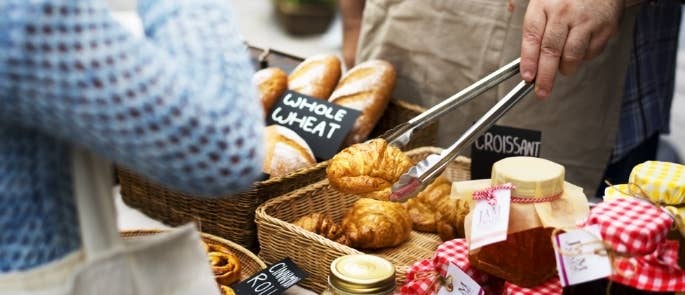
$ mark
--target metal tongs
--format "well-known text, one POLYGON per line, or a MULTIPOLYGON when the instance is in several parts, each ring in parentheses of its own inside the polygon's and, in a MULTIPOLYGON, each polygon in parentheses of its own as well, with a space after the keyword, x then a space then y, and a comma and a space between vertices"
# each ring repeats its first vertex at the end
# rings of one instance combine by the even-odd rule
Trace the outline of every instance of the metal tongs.
MULTIPOLYGON (((421 161, 400 177, 399 181, 393 184, 390 200, 402 202, 414 197, 443 172, 447 165, 451 162, 462 152, 464 148, 469 146, 518 102, 533 89, 533 83, 521 81, 488 111, 473 125, 469 128, 449 147, 443 150, 440 155, 432 155, 421 161)), ((438 104, 391 131, 385 138, 392 145, 403 147, 410 141, 413 131, 429 124, 449 112, 470 101, 479 95, 519 73, 520 59, 516 59, 508 64, 438 104)))

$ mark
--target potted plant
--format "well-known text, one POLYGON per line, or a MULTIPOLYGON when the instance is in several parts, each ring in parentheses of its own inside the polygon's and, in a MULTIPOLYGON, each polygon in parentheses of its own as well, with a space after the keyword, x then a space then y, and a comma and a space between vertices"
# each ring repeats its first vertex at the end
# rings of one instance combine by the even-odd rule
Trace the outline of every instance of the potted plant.
POLYGON ((295 35, 306 35, 319 34, 325 32, 330 25, 334 17, 336 9, 336 0, 273 0, 277 16, 280 22, 288 33, 295 35))

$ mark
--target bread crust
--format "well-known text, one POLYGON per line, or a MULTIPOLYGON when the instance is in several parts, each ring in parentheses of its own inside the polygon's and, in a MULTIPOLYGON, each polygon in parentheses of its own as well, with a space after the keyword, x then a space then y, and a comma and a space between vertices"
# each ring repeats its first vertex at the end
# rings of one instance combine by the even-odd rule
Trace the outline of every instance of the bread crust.
POLYGON ((317 163, 314 155, 307 143, 298 135, 293 131, 285 127, 277 125, 272 125, 265 128, 266 144, 266 152, 263 167, 263 172, 273 177, 282 177, 296 170, 313 166, 317 163))
POLYGON ((257 87, 259 96, 262 103, 265 115, 266 113, 267 115, 273 106, 288 88, 288 76, 284 71, 278 68, 270 67, 272 68, 266 68, 258 71, 253 75, 252 82, 257 87))
POLYGON ((327 100, 335 88, 341 75, 341 63, 339 58, 334 55, 316 55, 306 59, 295 68, 288 77, 288 86, 290 90, 320 99, 327 100))

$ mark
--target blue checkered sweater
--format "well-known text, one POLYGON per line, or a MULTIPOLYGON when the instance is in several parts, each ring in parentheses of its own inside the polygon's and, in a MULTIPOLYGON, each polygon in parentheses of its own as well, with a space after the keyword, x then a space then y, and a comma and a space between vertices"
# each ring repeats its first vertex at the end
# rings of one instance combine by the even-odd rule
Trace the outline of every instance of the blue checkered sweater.
POLYGON ((4 0, 0 2, 0 272, 13 272, 31 269, 58 259, 80 248, 80 235, 73 195, 70 154, 71 147, 77 144, 163 184, 185 191, 201 194, 225 194, 246 188, 260 173, 262 156, 261 145, 263 116, 250 82, 252 69, 238 32, 232 23, 226 0, 139 0, 139 12, 145 26, 145 38, 134 38, 114 20, 104 2, 95 0, 4 0))

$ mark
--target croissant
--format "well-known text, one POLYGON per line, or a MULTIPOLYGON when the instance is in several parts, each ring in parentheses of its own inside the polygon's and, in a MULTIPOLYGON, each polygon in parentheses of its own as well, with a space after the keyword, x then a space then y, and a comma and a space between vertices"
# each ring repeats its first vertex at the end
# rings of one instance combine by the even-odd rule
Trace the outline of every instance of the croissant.
POLYGON ((312 232, 344 245, 350 246, 349 240, 343 231, 342 228, 331 219, 325 215, 320 213, 315 213, 301 217, 292 224, 299 226, 308 231, 312 232))
POLYGON ((414 164, 400 149, 389 145, 384 139, 375 139, 367 142, 353 145, 345 149, 332 158, 326 171, 330 184, 340 192, 359 195, 364 198, 370 198, 380 200, 388 200, 391 193, 391 187, 399 178, 404 173, 414 164))
POLYGON ((219 245, 208 243, 207 244, 209 251, 208 255, 211 266, 215 276, 215 280, 221 285, 230 285, 236 282, 240 279, 241 266, 238 257, 233 254, 227 249, 219 245))
POLYGON ((412 226, 412 221, 408 213, 402 204, 365 198, 362 198, 355 202, 343 219, 342 226, 353 247, 364 249, 374 249, 398 246, 409 239, 412 226))
POLYGON ((436 218, 436 212, 438 208, 438 203, 445 198, 449 198, 451 190, 451 182, 444 177, 440 177, 431 184, 414 198, 407 201, 404 205, 412 219, 413 229, 419 231, 434 233, 437 231, 436 218))
POLYGON ((436 219, 436 225, 437 233, 443 241, 451 240, 457 238, 465 238, 464 223, 466 216, 470 211, 470 207, 467 200, 447 197, 439 201, 437 205, 437 211, 435 215, 436 219))

